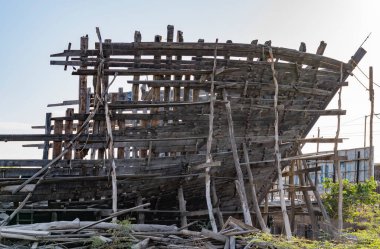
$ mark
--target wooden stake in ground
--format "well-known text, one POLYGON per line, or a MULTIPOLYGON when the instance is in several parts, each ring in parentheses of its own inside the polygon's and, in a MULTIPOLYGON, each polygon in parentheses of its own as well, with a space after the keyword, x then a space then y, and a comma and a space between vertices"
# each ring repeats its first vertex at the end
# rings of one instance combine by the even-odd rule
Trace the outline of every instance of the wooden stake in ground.
POLYGON ((271 66, 273 77, 273 81, 275 88, 274 101, 275 123, 274 122, 275 133, 274 138, 275 136, 275 164, 277 168, 278 174, 278 187, 280 196, 280 200, 282 213, 285 229, 287 239, 290 240, 292 235, 291 234, 291 230, 288 215, 287 213, 285 200, 284 193, 284 188, 282 179, 281 156, 279 148, 278 122, 279 118, 278 117, 278 108, 277 104, 278 98, 278 83, 277 81, 276 74, 274 66, 274 60, 272 50, 270 46, 269 49, 269 53, 271 60, 271 66))

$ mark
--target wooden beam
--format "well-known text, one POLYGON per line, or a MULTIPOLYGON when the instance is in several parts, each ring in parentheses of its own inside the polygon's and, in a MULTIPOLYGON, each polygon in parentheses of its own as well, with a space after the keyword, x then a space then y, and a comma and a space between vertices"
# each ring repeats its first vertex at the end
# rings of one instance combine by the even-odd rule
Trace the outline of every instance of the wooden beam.
MULTIPOLYGON (((52 114, 50 113, 46 113, 45 122, 45 135, 50 135, 51 131, 51 120, 52 114)), ((49 158, 49 150, 50 146, 49 141, 45 141, 44 143, 43 154, 42 159, 46 159, 45 160, 49 158)))
POLYGON ((301 143, 336 143, 341 143, 343 142, 343 138, 300 138, 296 140, 301 143))
POLYGON ((316 167, 310 168, 298 170, 293 172, 289 171, 286 171, 282 173, 283 178, 284 177, 288 176, 297 175, 303 174, 307 172, 316 172, 321 170, 321 166, 316 167))
POLYGON ((278 177, 277 177, 280 199, 282 214, 285 230, 287 240, 291 240, 291 230, 288 216, 287 214, 285 201, 284 197, 282 177, 281 157, 280 148, 279 150, 278 127, 279 118, 278 115, 278 103, 277 105, 278 97, 278 85, 276 73, 274 65, 275 65, 273 53, 271 48, 269 45, 269 53, 271 60, 271 68, 273 75, 273 82, 275 87, 274 102, 274 112, 275 120, 274 124, 275 132, 274 137, 275 135, 275 148, 274 146, 275 165, 277 169, 277 173, 278 177))
POLYGON ((184 198, 183 188, 182 185, 178 188, 178 197, 179 207, 180 213, 181 227, 183 227, 187 226, 187 218, 185 214, 186 212, 186 202, 184 198))
POLYGON ((221 165, 221 161, 212 161, 214 162, 207 163, 203 163, 198 165, 192 166, 191 167, 192 170, 198 170, 207 168, 212 167, 220 167, 221 165))
MULTIPOLYGON (((216 39, 215 45, 214 56, 214 60, 213 69, 211 77, 210 94, 210 105, 209 124, 209 128, 207 141, 206 148, 206 164, 211 164, 213 160, 211 153, 213 138, 214 114, 215 93, 214 95, 214 80, 216 67, 217 47, 218 39, 216 39)), ((218 231, 215 219, 213 212, 213 205, 211 197, 211 186, 210 167, 205 167, 205 186, 206 202, 208 210, 210 222, 214 233, 218 231)))
MULTIPOLYGON (((214 43, 163 43, 159 44, 152 42, 141 42, 139 43, 113 43, 106 46, 103 48, 111 55, 133 55, 137 52, 139 52, 143 55, 171 55, 192 56, 199 52, 203 56, 213 56, 214 43)), ((228 55, 234 57, 247 57, 247 54, 252 54, 259 59, 263 52, 267 54, 269 51, 268 46, 259 44, 258 45, 233 43, 220 43, 217 48, 220 56, 228 55)), ((315 66, 316 61, 320 61, 321 67, 338 71, 341 63, 340 61, 318 55, 306 53, 302 53, 303 64, 313 66, 315 66)), ((299 51, 291 49, 275 47, 271 48, 276 59, 294 62, 298 62, 301 56, 299 51)), ((50 55, 52 57, 81 56, 81 50, 66 50, 62 53, 54 54, 50 55)), ((87 56, 95 56, 99 54, 99 50, 87 50, 85 54, 87 56)), ((351 69, 351 64, 345 64, 343 69, 351 69)), ((356 59, 358 56, 354 56, 356 59)))
POLYGON ((229 129, 229 134, 231 146, 231 149, 233 153, 234 164, 238 181, 237 179, 238 184, 235 183, 241 194, 241 198, 242 208, 244 216, 244 222, 249 225, 252 225, 252 219, 250 214, 249 211, 248 203, 246 194, 243 175, 240 164, 239 156, 237 152, 236 140, 235 139, 234 128, 233 124, 231 108, 230 103, 227 99, 227 94, 225 89, 223 89, 223 98, 225 102, 226 100, 225 108, 226 106, 226 113, 228 124, 229 129))
POLYGON ((270 232, 262 216, 258 201, 257 199, 256 190, 254 183, 253 176, 251 168, 249 164, 249 159, 248 150, 246 144, 247 143, 243 143, 243 149, 245 161, 247 163, 246 166, 249 180, 251 193, 252 202, 253 204, 253 208, 256 214, 257 219, 260 225, 262 231, 266 232, 264 233, 268 233, 270 232))

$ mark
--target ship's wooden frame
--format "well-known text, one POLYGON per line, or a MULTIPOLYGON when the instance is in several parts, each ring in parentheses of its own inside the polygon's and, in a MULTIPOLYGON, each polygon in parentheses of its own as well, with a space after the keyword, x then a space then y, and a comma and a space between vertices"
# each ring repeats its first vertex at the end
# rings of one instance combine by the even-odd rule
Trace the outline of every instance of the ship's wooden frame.
POLYGON ((29 202, 47 201, 57 203, 60 208, 110 208, 112 196, 111 170, 112 159, 106 155, 110 147, 115 158, 118 198, 118 208, 124 208, 145 202, 151 202, 150 210, 144 210, 146 222, 168 222, 184 217, 208 215, 205 196, 205 177, 211 176, 211 191, 214 211, 226 215, 241 213, 241 205, 235 186, 237 162, 241 169, 247 186, 247 165, 251 168, 259 202, 263 200, 277 178, 277 169, 274 161, 275 123, 273 74, 277 78, 279 86, 278 103, 280 149, 283 167, 287 165, 287 158, 296 156, 300 144, 307 142, 330 142, 336 140, 306 139, 307 134, 321 115, 343 115, 343 110, 324 110, 339 88, 347 85, 346 80, 366 52, 361 47, 347 63, 323 56, 326 44, 322 41, 315 54, 307 53, 305 44, 301 43, 299 50, 271 46, 270 41, 259 45, 256 39, 249 44, 226 43, 184 42, 182 32, 178 31, 174 42, 174 27, 169 25, 165 43, 159 35, 151 42, 142 42, 140 32, 135 32, 134 43, 120 43, 106 40, 95 43, 95 48, 89 48, 87 35, 81 38, 80 50, 71 50, 71 45, 61 53, 51 55, 51 64, 74 68, 72 75, 79 75, 79 97, 77 101, 65 101, 61 105, 78 104, 78 109, 68 108, 65 116, 55 117, 47 113, 44 134, 0 135, 0 141, 43 141, 37 147, 43 149, 43 160, 0 160, 2 174, 0 202, 19 202, 24 200, 31 188, 37 183, 29 202), (126 83, 132 86, 131 96, 121 88, 118 92, 108 93, 105 89, 115 77, 126 77, 126 83), (36 177, 20 191, 15 191, 28 178, 49 163, 49 169, 36 177), (107 103, 111 123, 107 124, 104 99, 107 103), (247 146, 249 164, 245 159, 243 151, 244 142, 247 146), (275 72, 270 68, 273 59, 275 72), (81 134, 76 134, 85 123, 81 134), (208 140, 212 146, 207 150, 208 140), (270 59, 270 49, 274 55, 270 59))

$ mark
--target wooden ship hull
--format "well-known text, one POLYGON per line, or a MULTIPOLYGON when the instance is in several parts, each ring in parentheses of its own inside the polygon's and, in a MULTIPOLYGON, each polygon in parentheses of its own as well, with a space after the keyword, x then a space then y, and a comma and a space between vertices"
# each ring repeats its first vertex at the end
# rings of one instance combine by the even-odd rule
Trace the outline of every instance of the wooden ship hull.
POLYGON ((347 63, 322 56, 326 45, 323 41, 315 54, 307 53, 303 42, 299 50, 271 47, 270 41, 259 45, 256 40, 249 44, 222 43, 184 42, 182 32, 178 31, 174 42, 174 27, 169 25, 166 42, 161 42, 161 36, 156 36, 153 42, 142 42, 140 33, 136 31, 134 43, 117 43, 107 40, 96 42, 93 49, 89 49, 87 36, 82 37, 80 50, 68 49, 53 55, 52 65, 60 65, 73 70, 73 75, 79 75, 79 97, 77 101, 68 101, 61 104, 78 104, 78 108, 68 108, 65 116, 57 117, 47 114, 43 134, 0 135, 1 141, 43 141, 37 146, 43 150, 43 160, 0 160, 3 177, 0 182, 0 202, 22 202, 31 190, 34 190, 27 202, 49 201, 49 207, 64 209, 77 208, 110 209, 112 201, 112 161, 115 167, 117 182, 117 208, 127 208, 143 202, 151 203, 150 209, 144 211, 146 223, 172 223, 184 216, 189 217, 208 216, 205 185, 209 179, 213 210, 224 216, 241 214, 242 210, 239 194, 236 190, 236 180, 243 180, 247 190, 248 204, 252 201, 249 185, 247 167, 251 169, 258 201, 262 202, 278 176, 275 160, 275 139, 278 134, 282 168, 286 166, 289 158, 297 156, 299 145, 309 141, 305 137, 321 115, 343 115, 343 110, 324 110, 340 87, 347 85, 345 81, 365 53, 361 47, 347 63), (130 91, 109 92, 108 88, 115 78, 128 84, 130 91), (276 111, 278 115, 278 133, 275 128, 276 111), (275 78, 278 82, 278 97, 276 93, 275 78), (31 180, 19 191, 27 179, 31 180), (240 170, 243 178, 239 179, 240 170))

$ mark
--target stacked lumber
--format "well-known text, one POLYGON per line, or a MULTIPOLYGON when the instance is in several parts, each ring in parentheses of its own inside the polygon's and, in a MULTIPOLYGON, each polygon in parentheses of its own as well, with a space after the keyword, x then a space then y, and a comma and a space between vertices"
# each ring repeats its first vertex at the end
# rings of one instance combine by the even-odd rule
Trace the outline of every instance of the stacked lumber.
POLYGON ((171 248, 250 248, 256 246, 246 240, 243 236, 253 233, 258 233, 259 230, 251 226, 245 224, 241 221, 231 217, 226 222, 222 229, 217 233, 199 226, 194 222, 186 226, 179 228, 175 226, 148 224, 130 224, 125 222, 117 223, 82 221, 78 219, 71 221, 61 221, 45 223, 40 223, 24 225, 13 225, 0 228, 0 234, 3 243, 0 248, 106 248, 171 248), (195 228, 190 231, 189 227, 195 228))

